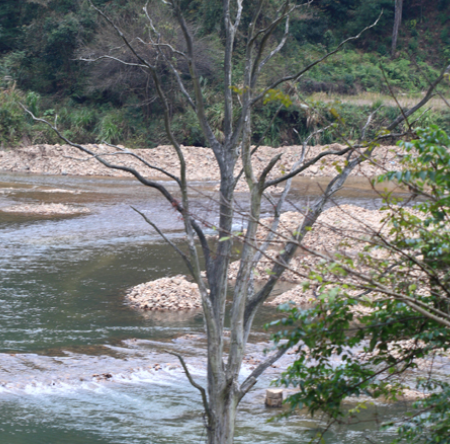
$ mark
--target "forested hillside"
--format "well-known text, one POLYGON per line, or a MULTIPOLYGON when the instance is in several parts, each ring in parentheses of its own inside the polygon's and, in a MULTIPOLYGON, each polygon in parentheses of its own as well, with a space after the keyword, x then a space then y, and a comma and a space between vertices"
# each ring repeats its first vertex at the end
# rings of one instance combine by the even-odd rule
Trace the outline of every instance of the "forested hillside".
MULTIPOLYGON (((153 147, 166 142, 160 107, 151 82, 139 68, 124 67, 113 61, 89 63, 78 60, 108 54, 132 60, 117 38, 84 0, 2 0, 0 11, 0 144, 4 147, 34 143, 57 143, 55 136, 42 126, 33 125, 16 103, 22 100, 35 114, 53 119, 57 113, 60 127, 68 137, 81 142, 107 141, 142 147, 153 147)), ((293 103, 283 109, 272 122, 272 116, 279 103, 261 105, 256 118, 255 141, 259 140, 268 126, 265 144, 279 145, 298 143, 294 127, 300 136, 324 124, 324 117, 332 118, 335 109, 346 120, 350 137, 355 137, 368 110, 387 101, 377 119, 383 119, 397 111, 389 96, 392 92, 401 97, 419 95, 450 58, 450 0, 404 0, 396 48, 392 47, 396 0, 317 0, 296 11, 290 24, 290 36, 281 54, 273 59, 267 72, 274 76, 294 70, 333 49, 343 39, 355 34, 374 21, 383 9, 383 14, 377 26, 323 64, 316 67, 296 84, 287 85, 284 93, 290 96, 293 103), (334 102, 331 115, 330 102, 334 102)), ((223 110, 217 94, 221 90, 220 57, 223 51, 223 26, 218 20, 222 0, 182 0, 184 13, 196 37, 196 60, 205 93, 209 100, 207 111, 220 138, 223 110)), ((159 63, 172 108, 174 132, 184 145, 204 145, 200 127, 175 88, 167 67, 159 63)), ((130 37, 145 39, 148 23, 142 11, 143 2, 122 0, 95 0, 95 4, 105 8, 130 37)), ((164 39, 182 47, 180 31, 162 3, 155 0, 149 5, 164 39)), ((436 105, 423 118, 449 129, 450 112, 436 105)), ((267 0, 260 19, 262 23, 280 5, 280 0, 267 0)), ((258 0, 244 1, 244 23, 248 24, 258 0)), ((181 59, 173 60, 182 76, 188 76, 186 63, 181 59)), ((245 35, 239 34, 237 40, 237 54, 243 54, 245 35)), ((156 58, 142 42, 139 50, 151 58, 156 58)), ((235 67, 236 73, 243 71, 242 63, 238 59, 235 67)), ((332 142, 325 131, 319 142, 332 142)), ((448 93, 444 84, 442 91, 448 93)))

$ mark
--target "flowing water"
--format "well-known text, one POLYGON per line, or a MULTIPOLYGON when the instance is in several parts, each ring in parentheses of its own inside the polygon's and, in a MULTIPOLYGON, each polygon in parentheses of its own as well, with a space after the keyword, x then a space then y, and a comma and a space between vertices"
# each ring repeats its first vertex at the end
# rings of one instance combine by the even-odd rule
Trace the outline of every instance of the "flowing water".
MULTIPOLYGON (((67 217, 0 214, 0 444, 179 443, 199 443, 205 440, 200 399, 197 391, 190 386, 175 358, 164 350, 179 351, 185 356, 192 373, 199 382, 205 382, 204 330, 201 312, 195 311, 170 314, 158 312, 138 313, 124 305, 124 290, 136 284, 169 275, 186 274, 184 264, 131 207, 135 207, 149 216, 183 249, 182 224, 176 214, 157 193, 127 179, 60 177, 1 173, 0 178, 0 208, 15 204, 39 202, 65 203, 89 207, 91 214, 67 217)), ((279 370, 275 368, 262 378, 242 404, 237 424, 236 443, 307 443, 314 436, 319 420, 298 415, 288 420, 267 422, 276 412, 264 408, 264 392, 279 370)), ((393 431, 379 432, 363 423, 343 429, 332 428, 327 437, 327 443, 362 443, 367 436, 378 443, 390 442, 393 431)), ((212 184, 194 184, 192 212, 203 220, 214 223, 216 202, 205 196, 214 196, 212 184)), ((262 325, 277 316, 274 309, 264 308, 257 318, 248 351, 256 360, 262 358, 268 337, 262 325)), ((336 200, 376 208, 381 202, 365 183, 354 182, 336 200)), ((304 205, 320 192, 320 185, 308 179, 296 182, 286 208, 304 205)), ((397 419, 403 413, 398 406, 379 406, 372 409, 381 418, 397 419)), ((242 379, 251 372, 252 364, 251 360, 243 366, 242 379)), ((237 198, 237 205, 245 205, 246 195, 237 198)), ((243 224, 237 219, 236 229, 243 224)))

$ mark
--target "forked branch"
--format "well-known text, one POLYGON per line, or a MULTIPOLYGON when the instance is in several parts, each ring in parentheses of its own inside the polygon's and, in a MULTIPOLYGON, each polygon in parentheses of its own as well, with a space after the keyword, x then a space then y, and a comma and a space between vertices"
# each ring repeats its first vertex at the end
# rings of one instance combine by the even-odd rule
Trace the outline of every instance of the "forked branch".
POLYGON ((195 278, 195 273, 194 268, 188 257, 160 230, 158 226, 151 221, 147 216, 132 206, 130 207, 143 218, 148 224, 154 228, 157 232, 164 240, 167 243, 179 254, 185 263, 189 270, 192 276, 195 278))
POLYGON ((257 366, 253 371, 240 386, 240 394, 241 392, 240 398, 242 398, 256 383, 259 376, 268 368, 272 365, 284 355, 290 347, 280 347, 276 352, 262 363, 257 366))
POLYGON ((269 90, 275 88, 279 85, 288 81, 296 81, 304 74, 309 71, 315 66, 319 64, 328 58, 340 51, 340 49, 348 43, 352 41, 356 40, 360 38, 362 34, 371 29, 377 25, 383 13, 383 10, 374 23, 368 26, 361 31, 358 35, 348 38, 340 43, 334 50, 329 52, 322 57, 318 59, 296 73, 292 75, 286 76, 275 81, 261 93, 252 99, 251 106, 255 104, 264 97, 269 90))
POLYGON ((190 373, 185 362, 183 357, 179 354, 168 350, 163 350, 167 353, 177 357, 184 370, 187 377, 191 385, 198 390, 199 390, 201 395, 203 404, 206 414, 208 418, 208 423, 211 424, 212 417, 212 413, 207 399, 206 390, 202 386, 195 382, 190 373))

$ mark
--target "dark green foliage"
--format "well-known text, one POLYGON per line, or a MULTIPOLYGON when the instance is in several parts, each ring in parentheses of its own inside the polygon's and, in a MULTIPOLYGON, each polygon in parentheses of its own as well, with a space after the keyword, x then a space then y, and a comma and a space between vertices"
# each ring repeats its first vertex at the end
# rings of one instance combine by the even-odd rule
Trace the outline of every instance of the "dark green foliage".
POLYGON ((420 388, 433 393, 430 396, 413 404, 413 408, 419 413, 409 418, 400 426, 399 430, 400 438, 394 443, 409 442, 407 443, 446 444, 450 443, 450 416, 449 411, 450 385, 440 381, 432 381, 425 379, 420 381, 420 388))
POLYGON ((438 9, 439 11, 443 11, 449 9, 450 5, 450 0, 438 0, 438 9))
POLYGON ((23 43, 24 32, 24 28, 31 22, 35 15, 38 5, 29 3, 25 0, 2 0, 0 11, 0 54, 6 52, 20 49, 23 43))
POLYGON ((359 6, 357 7, 352 15, 352 19, 346 28, 347 32, 351 34, 357 33, 360 29, 370 25, 379 14, 383 11, 379 24, 379 28, 376 30, 371 30, 365 38, 366 40, 380 38, 380 34, 390 36, 392 32, 392 28, 394 16, 394 2, 390 0, 365 0, 360 2, 359 6))
POLYGON ((221 16, 222 3, 221 0, 211 0, 207 2, 202 2, 201 8, 201 12, 203 17, 203 27, 202 31, 206 34, 210 34, 216 32, 221 32, 223 24, 218 20, 221 16))
POLYGON ((360 44, 374 39, 380 41, 380 29, 382 30, 382 34, 391 29, 393 22, 393 17, 394 3, 390 0, 319 0, 317 3, 318 9, 322 11, 328 23, 328 26, 333 28, 339 33, 340 37, 357 34, 360 30, 374 22, 374 21, 383 10, 383 15, 381 18, 380 24, 376 31, 370 31, 362 40, 360 44))
POLYGON ((319 8, 325 12, 329 17, 334 17, 338 20, 343 20, 348 18, 351 12, 355 11, 362 2, 359 0, 319 0, 317 3, 319 8))
POLYGON ((326 35, 328 31, 328 46, 332 41, 331 37, 332 33, 328 29, 328 25, 326 21, 321 16, 317 15, 313 15, 312 17, 300 20, 293 20, 290 27, 292 37, 296 39, 300 43, 321 43, 325 41, 326 35))
POLYGON ((41 11, 42 15, 30 24, 24 37, 24 48, 26 48, 26 61, 21 78, 17 79, 22 86, 44 93, 50 93, 67 91, 66 94, 79 90, 81 82, 86 75, 80 64, 75 61, 75 51, 81 42, 92 38, 95 24, 92 13, 88 13, 85 9, 80 9, 77 2, 50 2, 46 10, 41 11))

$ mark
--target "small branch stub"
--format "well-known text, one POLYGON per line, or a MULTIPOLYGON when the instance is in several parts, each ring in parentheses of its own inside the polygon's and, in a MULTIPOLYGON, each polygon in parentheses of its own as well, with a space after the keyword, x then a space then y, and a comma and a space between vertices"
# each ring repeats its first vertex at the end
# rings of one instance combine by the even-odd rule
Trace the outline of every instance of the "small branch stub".
POLYGON ((281 408, 283 403, 283 390, 281 389, 267 389, 266 392, 266 396, 265 403, 266 407, 271 408, 281 408))

